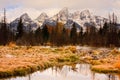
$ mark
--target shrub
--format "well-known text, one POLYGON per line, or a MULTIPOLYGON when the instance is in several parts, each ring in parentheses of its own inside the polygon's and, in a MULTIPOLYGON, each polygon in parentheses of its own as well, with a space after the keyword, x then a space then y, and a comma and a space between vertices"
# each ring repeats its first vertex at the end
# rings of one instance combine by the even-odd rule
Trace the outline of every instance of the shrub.
POLYGON ((77 61, 77 60, 80 58, 75 55, 71 55, 70 57, 70 61, 73 62, 77 61))
POLYGON ((12 42, 8 43, 8 46, 11 47, 15 47, 16 45, 16 43, 15 42, 12 42))
POLYGON ((67 48, 73 53, 75 53, 77 51, 75 46, 71 46, 67 48))

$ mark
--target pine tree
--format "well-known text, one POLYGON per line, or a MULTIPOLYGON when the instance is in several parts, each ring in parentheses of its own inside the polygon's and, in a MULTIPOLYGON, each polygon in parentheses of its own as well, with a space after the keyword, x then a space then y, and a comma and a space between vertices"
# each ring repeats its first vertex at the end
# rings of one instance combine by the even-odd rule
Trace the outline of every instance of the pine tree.
POLYGON ((70 35, 71 42, 74 46, 76 44, 77 40, 77 30, 74 22, 73 25, 73 26, 71 30, 70 35))
POLYGON ((22 37, 24 33, 23 28, 22 18, 20 18, 17 28, 16 40, 22 37))
POLYGON ((78 39, 80 44, 83 44, 83 28, 81 26, 79 34, 79 39, 78 39))
POLYGON ((49 33, 47 25, 46 25, 44 26, 43 27, 42 32, 43 44, 45 42, 46 44, 49 38, 49 33))
POLYGON ((107 22, 105 22, 103 26, 103 32, 104 36, 109 30, 109 27, 107 22))
POLYGON ((42 33, 40 27, 35 31, 35 35, 36 41, 38 44, 41 43, 42 37, 41 39, 42 33))
POLYGON ((67 37, 66 33, 66 29, 64 28, 63 27, 62 34, 62 40, 64 44, 66 43, 66 39, 67 37))
POLYGON ((120 30, 119 30, 117 35, 118 37, 118 43, 119 41, 118 46, 120 46, 120 30))
POLYGON ((8 32, 6 20, 6 10, 4 8, 4 17, 1 23, 0 36, 1 40, 0 38, 0 44, 5 45, 7 44, 8 40, 8 32))

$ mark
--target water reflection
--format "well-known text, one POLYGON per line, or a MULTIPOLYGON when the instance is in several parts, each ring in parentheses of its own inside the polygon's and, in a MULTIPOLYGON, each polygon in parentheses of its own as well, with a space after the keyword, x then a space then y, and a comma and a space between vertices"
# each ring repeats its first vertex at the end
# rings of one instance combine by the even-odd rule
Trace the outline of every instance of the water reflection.
POLYGON ((1 80, 120 80, 120 75, 108 74, 103 74, 95 73, 90 70, 90 65, 88 64, 76 64, 78 65, 66 66, 68 65, 54 67, 46 69, 47 70, 42 71, 38 71, 32 74, 28 75, 24 77, 19 77, 7 79, 0 79, 1 80))

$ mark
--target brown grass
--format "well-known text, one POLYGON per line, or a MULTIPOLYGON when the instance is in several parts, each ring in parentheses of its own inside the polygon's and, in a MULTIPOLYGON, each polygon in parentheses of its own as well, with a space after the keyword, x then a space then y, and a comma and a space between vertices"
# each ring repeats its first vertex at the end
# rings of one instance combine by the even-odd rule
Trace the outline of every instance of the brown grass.
POLYGON ((109 64, 106 64, 102 65, 96 65, 91 67, 92 70, 100 73, 120 73, 120 70, 117 69, 113 66, 109 64))
POLYGON ((16 43, 15 42, 12 42, 8 43, 8 46, 11 47, 15 47, 16 45, 16 43))
POLYGON ((111 51, 108 56, 104 59, 99 60, 101 61, 101 64, 99 65, 95 65, 90 68, 94 71, 106 73, 120 73, 120 51, 115 48, 116 49, 111 50, 111 51))
POLYGON ((3 47, 5 46, 0 46, 0 75, 1 79, 3 77, 7 77, 14 76, 19 75, 17 76, 25 75, 29 73, 33 72, 40 69, 44 69, 50 66, 52 66, 58 63, 61 58, 62 62, 74 62, 79 59, 78 58, 74 53, 73 55, 73 49, 72 52, 69 48, 67 49, 63 47, 52 49, 53 48, 48 48, 37 46, 17 46, 12 44, 14 43, 10 43, 9 46, 3 47))

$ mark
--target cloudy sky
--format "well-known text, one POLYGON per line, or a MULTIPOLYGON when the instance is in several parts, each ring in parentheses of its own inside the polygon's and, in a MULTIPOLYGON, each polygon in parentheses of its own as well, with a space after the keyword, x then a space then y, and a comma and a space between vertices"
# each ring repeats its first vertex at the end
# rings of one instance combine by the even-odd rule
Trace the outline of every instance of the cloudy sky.
MULTIPOLYGON (((68 7, 70 11, 78 10, 81 11, 87 9, 89 9, 91 13, 95 15, 99 15, 104 17, 105 16, 107 17, 108 14, 114 12, 118 15, 119 19, 120 17, 120 0, 0 0, 0 13, 3 13, 3 8, 6 8, 7 12, 7 15, 8 21, 11 21, 17 17, 18 17, 22 14, 24 13, 28 13, 31 17, 33 19, 34 19, 38 16, 39 16, 41 12, 45 12, 50 16, 51 16, 56 13, 61 9, 65 7, 68 7)), ((0 17, 2 16, 1 14, 0 17)))

